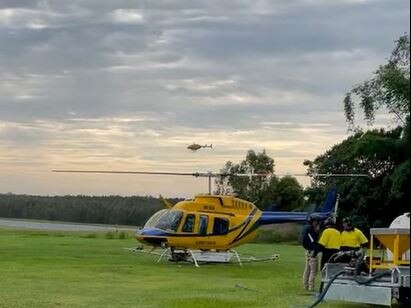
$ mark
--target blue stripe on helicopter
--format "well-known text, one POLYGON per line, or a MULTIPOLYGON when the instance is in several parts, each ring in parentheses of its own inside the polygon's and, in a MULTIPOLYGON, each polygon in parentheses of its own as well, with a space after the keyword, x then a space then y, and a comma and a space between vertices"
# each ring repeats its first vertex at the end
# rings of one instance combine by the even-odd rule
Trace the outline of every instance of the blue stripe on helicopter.
POLYGON ((149 228, 144 228, 138 231, 138 235, 157 236, 172 236, 172 234, 166 232, 166 231, 156 228, 151 227, 149 228))

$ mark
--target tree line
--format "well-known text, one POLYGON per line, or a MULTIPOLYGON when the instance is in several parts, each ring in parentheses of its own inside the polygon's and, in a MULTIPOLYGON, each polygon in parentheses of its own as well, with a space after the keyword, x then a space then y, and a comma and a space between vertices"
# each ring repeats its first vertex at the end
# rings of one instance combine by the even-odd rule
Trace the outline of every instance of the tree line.
MULTIPOLYGON (((112 224, 142 226, 151 215, 160 209, 164 208, 159 199, 151 196, 131 196, 127 197, 119 196, 85 196, 83 195, 51 196, 20 195, 8 193, 9 194, 0 194, 0 217, 9 218, 20 218, 50 220, 87 223, 112 224)), ((174 198, 169 200, 173 203, 180 201, 181 199, 174 198)))

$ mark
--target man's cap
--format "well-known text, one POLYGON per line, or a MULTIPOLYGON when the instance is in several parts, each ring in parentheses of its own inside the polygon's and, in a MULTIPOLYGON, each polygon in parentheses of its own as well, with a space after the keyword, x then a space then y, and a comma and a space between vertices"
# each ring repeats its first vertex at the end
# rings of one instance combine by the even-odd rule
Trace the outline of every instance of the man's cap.
POLYGON ((352 224, 351 223, 351 222, 350 218, 346 217, 342 219, 342 223, 352 224))
POLYGON ((333 218, 330 217, 328 218, 324 221, 324 225, 327 226, 334 225, 334 221, 333 218))
POLYGON ((311 223, 315 221, 318 222, 320 221, 319 217, 318 217, 315 215, 309 215, 307 219, 308 222, 311 223))

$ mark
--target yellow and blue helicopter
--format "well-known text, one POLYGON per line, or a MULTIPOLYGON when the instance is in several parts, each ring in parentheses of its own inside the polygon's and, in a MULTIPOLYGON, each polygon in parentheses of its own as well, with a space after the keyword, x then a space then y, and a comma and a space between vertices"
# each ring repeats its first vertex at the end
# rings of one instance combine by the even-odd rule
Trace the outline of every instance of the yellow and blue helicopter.
POLYGON ((220 195, 196 195, 194 199, 181 201, 173 206, 165 201, 169 208, 156 212, 146 223, 142 229, 137 232, 136 237, 140 242, 153 246, 165 247, 170 248, 225 251, 250 241, 256 237, 258 228, 264 225, 295 222, 300 223, 306 222, 309 215, 315 215, 319 220, 323 220, 330 216, 337 201, 336 189, 331 189, 328 194, 326 200, 320 211, 312 213, 304 212, 262 211, 252 203, 232 196, 220 195))
MULTIPOLYGON (((140 242, 152 247, 152 251, 156 248, 164 249, 160 259, 166 254, 172 261, 191 261, 198 265, 197 261, 214 262, 227 262, 234 253, 240 262, 240 258, 233 248, 248 242, 256 237, 258 228, 263 225, 285 223, 304 223, 310 215, 315 215, 319 220, 323 220, 332 215, 338 204, 338 197, 335 188, 329 191, 323 206, 319 212, 300 212, 262 211, 251 202, 228 195, 211 195, 211 178, 226 176, 269 176, 265 174, 252 173, 248 174, 198 173, 164 172, 124 171, 69 170, 52 170, 56 172, 100 173, 141 174, 174 175, 182 175, 200 177, 208 177, 209 194, 200 194, 189 200, 185 200, 173 205, 161 197, 166 208, 155 213, 136 234, 136 239, 140 242)), ((337 175, 331 176, 365 176, 363 175, 337 175)))

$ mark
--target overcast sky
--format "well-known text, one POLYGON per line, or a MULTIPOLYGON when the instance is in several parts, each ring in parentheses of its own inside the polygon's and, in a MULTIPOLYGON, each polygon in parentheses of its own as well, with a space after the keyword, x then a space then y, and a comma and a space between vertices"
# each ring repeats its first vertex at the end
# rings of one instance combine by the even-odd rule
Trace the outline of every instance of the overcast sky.
MULTIPOLYGON (((409 30, 409 0, 256 0, 218 1, 170 0, 122 1, 82 0, 60 1, 0 0, 0 192, 40 194, 98 194, 189 196, 194 193, 207 191, 207 179, 148 176, 59 174, 51 173, 51 169, 85 169, 195 172, 212 170, 217 172, 227 160, 238 162, 245 158, 247 150, 266 151, 275 161, 277 173, 304 172, 303 159, 312 159, 348 136, 342 102, 345 93, 354 85, 369 78, 374 70, 388 58, 397 38, 409 30), (185 148, 193 142, 213 145, 214 149, 202 149, 194 154, 185 148)), ((376 123, 392 123, 383 114, 376 123)))

